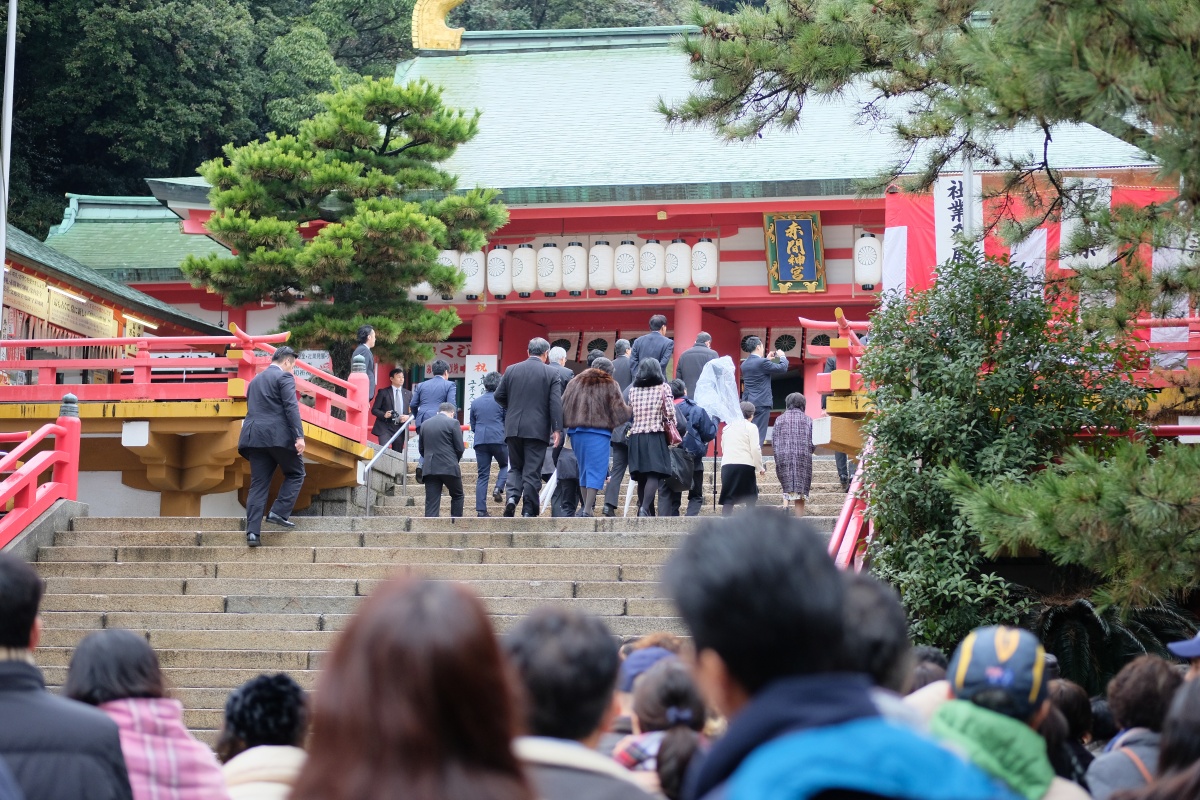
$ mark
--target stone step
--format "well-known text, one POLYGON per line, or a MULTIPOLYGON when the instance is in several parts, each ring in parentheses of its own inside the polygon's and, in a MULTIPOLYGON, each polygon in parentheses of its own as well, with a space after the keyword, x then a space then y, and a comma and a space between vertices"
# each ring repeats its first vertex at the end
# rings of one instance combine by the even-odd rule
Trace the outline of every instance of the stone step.
MULTIPOLYGON (((235 668, 219 669, 163 666, 164 677, 173 694, 187 705, 187 701, 175 693, 182 692, 203 691, 222 694, 221 708, 230 690, 258 676, 264 671, 256 668, 240 669, 235 668)), ((40 648, 35 654, 48 686, 54 687, 61 686, 66 680, 67 665, 49 664, 40 648)), ((315 688, 319 674, 318 670, 297 669, 277 670, 284 671, 309 692, 315 688)), ((56 656, 49 660, 58 660, 56 656)))

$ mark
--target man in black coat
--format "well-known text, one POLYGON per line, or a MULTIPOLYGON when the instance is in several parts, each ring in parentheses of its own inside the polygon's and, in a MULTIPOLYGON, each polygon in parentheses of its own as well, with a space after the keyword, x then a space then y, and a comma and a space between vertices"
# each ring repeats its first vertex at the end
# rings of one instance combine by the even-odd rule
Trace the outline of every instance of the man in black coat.
POLYGON ((443 403, 436 414, 420 426, 418 447, 425 460, 423 481, 425 486, 425 517, 440 517, 440 504, 443 486, 449 491, 451 502, 450 517, 462 517, 464 508, 464 492, 461 475, 460 461, 465 450, 462 429, 455 416, 456 408, 452 403, 443 403))
POLYGON ((649 322, 650 332, 638 338, 633 344, 630 360, 630 368, 633 375, 637 374, 639 362, 643 360, 658 360, 663 370, 664 376, 669 375, 668 371, 674 348, 674 342, 666 336, 667 324, 667 318, 662 315, 653 315, 649 322))
POLYGON ((32 567, 13 555, 0 553, 0 761, 6 762, 27 800, 131 800, 132 793, 117 726, 103 711, 47 692, 41 672, 35 665, 34 652, 41 634, 41 622, 36 615, 45 586, 32 567))
POLYGON ((614 346, 614 354, 613 363, 614 367, 613 376, 623 393, 631 384, 633 377, 628 353, 631 348, 630 342, 625 339, 618 339, 614 346))
POLYGON ((711 360, 718 358, 718 354, 711 348, 712 336, 706 332, 702 332, 697 335, 694 346, 683 352, 679 357, 676 370, 676 377, 684 381, 688 397, 694 397, 698 380, 702 373, 704 365, 711 360))
POLYGON ((772 375, 786 373, 789 367, 787 359, 781 352, 773 351, 764 357, 764 344, 758 336, 749 336, 743 344, 743 350, 750 354, 742 363, 743 390, 741 399, 754 405, 755 411, 752 422, 759 428, 760 446, 765 442, 769 424, 770 412, 773 405, 772 382, 772 375))
POLYGON ((268 522, 288 528, 296 527, 289 519, 305 477, 305 469, 302 457, 305 446, 293 372, 296 361, 295 351, 284 345, 276 350, 267 369, 252 380, 247 390, 247 411, 239 438, 238 451, 251 465, 251 482, 246 501, 246 520, 247 542, 250 547, 259 547, 262 521, 271 482, 277 467, 283 471, 284 481, 267 518, 268 522))
POLYGON ((528 358, 506 370, 495 393, 495 400, 506 409, 505 434, 508 445, 512 475, 519 475, 521 479, 510 478, 507 489, 507 500, 504 513, 507 517, 514 516, 518 496, 522 501, 522 516, 537 517, 540 511, 541 470, 548 444, 557 446, 562 436, 561 384, 558 373, 546 364, 550 343, 539 337, 531 340, 528 346, 528 358))
POLYGON ((374 328, 369 325, 361 325, 356 334, 357 345, 352 354, 352 363, 354 356, 361 356, 365 359, 366 370, 369 382, 368 398, 374 398, 376 393, 377 373, 374 357, 371 350, 376 342, 376 334, 374 328))
MULTIPOLYGON (((404 388, 404 368, 397 367, 392 369, 389 374, 390 385, 380 390, 375 396, 371 411, 375 419, 371 433, 376 436, 379 444, 384 445, 411 417, 410 409, 411 391, 404 388)), ((402 451, 407 437, 401 436, 392 445, 393 449, 402 451)))

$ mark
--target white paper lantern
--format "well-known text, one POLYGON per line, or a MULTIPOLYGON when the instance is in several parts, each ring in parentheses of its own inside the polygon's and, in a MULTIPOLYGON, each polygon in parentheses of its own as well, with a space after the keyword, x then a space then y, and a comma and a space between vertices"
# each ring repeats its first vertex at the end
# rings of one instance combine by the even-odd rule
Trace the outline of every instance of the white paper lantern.
POLYGON ((580 296, 587 287, 588 275, 588 252, 581 242, 573 241, 563 250, 562 257, 563 287, 572 296, 580 296))
POLYGON ((599 240, 593 244, 589 251, 588 272, 589 287, 597 294, 603 296, 614 286, 614 251, 607 240, 599 240))
POLYGON ((614 259, 615 274, 614 279, 615 285, 623 295, 630 295, 638 286, 638 274, 639 250, 636 244, 631 240, 623 240, 615 250, 614 259))
POLYGON ((513 289, 513 254, 505 245, 496 245, 488 255, 487 266, 487 284, 489 292, 499 299, 504 299, 513 289))
POLYGON ((659 290, 665 284, 665 247, 656 239, 650 239, 640 248, 640 275, 639 280, 642 286, 646 288, 648 294, 657 294, 659 290))
POLYGON ((666 283, 676 294, 684 293, 691 283, 691 248, 683 238, 676 238, 667 246, 665 255, 666 283))
POLYGON ((875 235, 870 233, 863 233, 854 245, 854 281, 865 290, 872 290, 882 280, 882 245, 875 235))
MULTIPOLYGON (((437 261, 440 265, 452 267, 458 269, 460 266, 461 252, 446 250, 440 252, 437 261)), ((441 299, 446 302, 453 300, 453 295, 449 294, 441 294, 441 299)))
POLYGON ((698 243, 692 248, 691 259, 692 282, 698 287, 701 293, 709 293, 713 287, 717 285, 719 259, 717 247, 711 238, 700 238, 698 243))
POLYGON ((512 281, 513 289, 518 292, 519 297, 526 298, 537 288, 537 253, 531 244, 526 243, 521 245, 514 251, 512 261, 512 281))
MULTIPOLYGON (((457 251, 449 250, 443 250, 439 254, 436 260, 439 265, 449 267, 458 268, 460 255, 457 251)), ((433 293, 433 289, 431 285, 428 281, 423 281, 413 287, 413 293, 417 300, 422 301, 427 301, 433 293)))
POLYGON ((467 253, 463 253, 460 258, 459 267, 465 278, 463 291, 467 300, 476 300, 484 293, 486 286, 486 259, 483 251, 475 251, 467 253))
POLYGON ((538 288, 548 297, 555 297, 557 293, 563 286, 563 273, 562 252, 554 242, 545 242, 537 254, 537 280, 538 288))

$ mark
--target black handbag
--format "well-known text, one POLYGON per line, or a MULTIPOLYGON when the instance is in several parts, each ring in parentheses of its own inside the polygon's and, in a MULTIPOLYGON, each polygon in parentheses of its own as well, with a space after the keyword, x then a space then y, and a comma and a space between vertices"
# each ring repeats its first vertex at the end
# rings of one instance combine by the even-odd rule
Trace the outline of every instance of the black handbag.
POLYGON ((666 480, 667 487, 673 492, 682 492, 690 489, 692 485, 694 466, 693 454, 677 446, 668 448, 671 461, 671 473, 666 480))

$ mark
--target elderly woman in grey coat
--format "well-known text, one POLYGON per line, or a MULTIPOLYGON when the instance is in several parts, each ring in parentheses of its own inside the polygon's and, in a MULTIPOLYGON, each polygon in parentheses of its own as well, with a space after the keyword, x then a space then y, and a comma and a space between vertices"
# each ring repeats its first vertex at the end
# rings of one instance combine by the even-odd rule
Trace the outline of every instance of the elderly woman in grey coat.
POLYGON ((776 472, 782 488, 785 503, 792 502, 796 517, 804 516, 805 504, 811 488, 813 447, 812 440, 812 419, 805 414, 806 400, 802 393, 791 393, 785 400, 785 411, 775 422, 772 437, 772 447, 774 455, 776 472))

